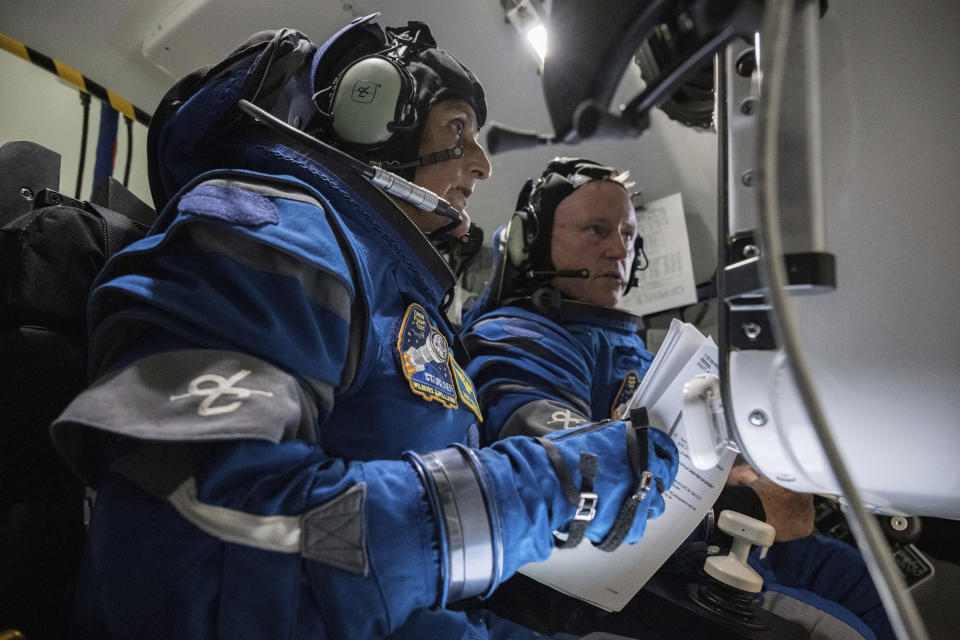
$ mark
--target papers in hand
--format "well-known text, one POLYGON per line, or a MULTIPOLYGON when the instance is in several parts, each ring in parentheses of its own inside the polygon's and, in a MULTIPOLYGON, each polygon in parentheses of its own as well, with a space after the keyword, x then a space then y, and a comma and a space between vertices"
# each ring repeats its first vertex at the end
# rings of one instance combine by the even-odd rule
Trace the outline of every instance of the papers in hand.
POLYGON ((648 522, 643 539, 634 545, 623 545, 613 552, 598 551, 587 539, 574 549, 556 549, 546 561, 522 566, 520 572, 551 587, 609 611, 619 611, 626 605, 702 520, 717 498, 725 482, 735 455, 733 451, 724 452, 715 468, 700 471, 691 463, 683 416, 683 385, 700 373, 718 374, 717 348, 712 338, 705 337, 692 325, 674 320, 664 342, 630 403, 629 408, 646 407, 651 425, 670 434, 680 453, 679 471, 673 485, 665 496, 666 508, 662 515, 648 522))

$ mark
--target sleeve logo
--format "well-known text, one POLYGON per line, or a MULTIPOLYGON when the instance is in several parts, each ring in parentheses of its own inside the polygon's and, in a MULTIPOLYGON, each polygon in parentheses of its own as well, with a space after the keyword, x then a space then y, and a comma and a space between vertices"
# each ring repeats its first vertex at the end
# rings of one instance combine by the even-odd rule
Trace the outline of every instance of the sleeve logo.
POLYGON ((192 379, 188 385, 187 393, 169 396, 171 402, 180 400, 190 397, 199 397, 204 398, 199 404, 197 414, 203 417, 230 413, 240 408, 242 400, 256 394, 272 397, 272 392, 233 386, 238 382, 249 375, 252 371, 243 369, 228 378, 215 374, 205 374, 192 379), (235 401, 218 405, 214 404, 223 396, 238 398, 235 401))
POLYGON ((355 82, 351 92, 351 98, 354 102, 363 103, 368 103, 373 102, 377 92, 378 85, 373 82, 363 80, 355 82))

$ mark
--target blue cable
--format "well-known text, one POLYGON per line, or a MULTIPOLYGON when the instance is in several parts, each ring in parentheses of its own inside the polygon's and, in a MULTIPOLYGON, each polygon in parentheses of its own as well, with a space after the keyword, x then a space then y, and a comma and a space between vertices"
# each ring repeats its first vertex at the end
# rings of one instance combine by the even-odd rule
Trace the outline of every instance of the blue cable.
POLYGON ((103 179, 113 175, 115 154, 118 131, 119 113, 106 103, 101 102, 100 123, 92 187, 91 193, 103 179))

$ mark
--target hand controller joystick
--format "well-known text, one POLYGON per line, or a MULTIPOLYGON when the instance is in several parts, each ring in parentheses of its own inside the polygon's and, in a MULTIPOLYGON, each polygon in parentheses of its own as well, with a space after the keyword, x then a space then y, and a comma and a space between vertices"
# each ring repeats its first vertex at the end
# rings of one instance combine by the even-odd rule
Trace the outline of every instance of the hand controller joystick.
POLYGON ((752 544, 766 548, 773 544, 776 529, 766 523, 733 511, 724 510, 716 522, 719 529, 734 538, 730 551, 726 556, 712 556, 707 558, 704 564, 704 570, 709 577, 706 582, 690 592, 691 598, 699 605, 724 618, 753 628, 764 629, 769 625, 758 614, 755 595, 761 591, 762 577, 747 564, 747 558, 752 544))

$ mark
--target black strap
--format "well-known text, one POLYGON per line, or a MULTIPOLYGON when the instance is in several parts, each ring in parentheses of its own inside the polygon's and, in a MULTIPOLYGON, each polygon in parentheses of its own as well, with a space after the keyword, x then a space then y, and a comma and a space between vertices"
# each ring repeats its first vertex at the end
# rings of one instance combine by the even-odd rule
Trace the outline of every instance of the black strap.
POLYGON ((630 421, 625 430, 628 457, 635 472, 639 478, 636 488, 622 504, 614 523, 601 542, 594 546, 603 551, 612 551, 620 546, 630 530, 640 504, 645 500, 649 492, 653 477, 647 468, 649 459, 648 420, 646 408, 631 410, 630 421))
POLYGON ((581 488, 577 489, 563 461, 560 453, 555 444, 547 438, 535 438, 545 449, 567 499, 576 509, 575 515, 568 524, 568 533, 566 539, 555 536, 559 548, 571 548, 576 546, 582 541, 585 531, 592 521, 596 513, 597 495, 593 490, 594 479, 596 475, 598 464, 596 455, 592 453, 581 452, 580 457, 581 488))
POLYGON ((649 492, 652 479, 652 474, 648 471, 643 471, 635 491, 623 503, 613 525, 601 542, 595 546, 602 551, 612 551, 619 547, 625 538, 631 527, 639 506, 646 498, 649 492))
POLYGON ((568 526, 568 537, 557 546, 561 548, 571 548, 576 546, 582 541, 585 532, 595 516, 597 501, 597 494, 593 492, 593 482, 597 469, 597 455, 590 453, 580 453, 581 486, 577 507, 577 511, 568 526))

